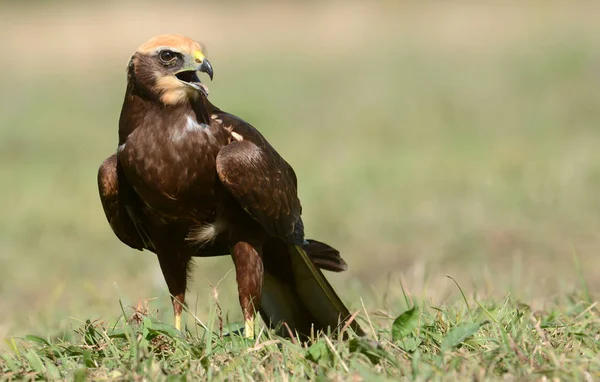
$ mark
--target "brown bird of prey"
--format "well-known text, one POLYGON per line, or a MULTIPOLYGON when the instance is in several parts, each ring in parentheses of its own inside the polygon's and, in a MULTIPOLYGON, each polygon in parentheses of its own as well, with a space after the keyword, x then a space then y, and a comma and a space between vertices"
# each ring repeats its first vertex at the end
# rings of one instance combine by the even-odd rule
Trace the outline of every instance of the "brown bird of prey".
MULTIPOLYGON (((107 219, 117 237, 131 248, 155 252, 172 298, 176 328, 181 330, 181 321, 191 257, 231 255, 234 263, 240 302, 245 323, 244 336, 254 337, 254 313, 258 310, 268 326, 280 328, 280 333, 286 334, 285 323, 292 332, 305 336, 320 330, 334 329, 350 320, 350 313, 318 268, 339 272, 346 269, 346 264, 335 249, 323 243, 305 239, 295 173, 291 167, 255 128, 243 120, 216 107, 209 102, 207 89, 197 76, 200 71, 213 78, 213 68, 205 56, 203 47, 192 39, 179 35, 162 35, 149 40, 133 54, 127 68, 127 85, 119 123, 117 152, 102 163, 98 173, 99 192, 107 219)), ((353 319, 349 325, 358 335, 363 332, 353 319)))

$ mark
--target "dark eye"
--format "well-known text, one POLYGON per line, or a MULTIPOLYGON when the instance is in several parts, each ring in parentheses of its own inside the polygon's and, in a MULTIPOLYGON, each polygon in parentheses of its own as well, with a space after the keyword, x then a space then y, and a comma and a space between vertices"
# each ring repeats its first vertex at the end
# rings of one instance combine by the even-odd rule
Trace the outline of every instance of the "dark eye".
POLYGON ((160 60, 165 63, 169 63, 171 61, 175 58, 175 54, 172 51, 168 50, 164 50, 159 53, 160 60))

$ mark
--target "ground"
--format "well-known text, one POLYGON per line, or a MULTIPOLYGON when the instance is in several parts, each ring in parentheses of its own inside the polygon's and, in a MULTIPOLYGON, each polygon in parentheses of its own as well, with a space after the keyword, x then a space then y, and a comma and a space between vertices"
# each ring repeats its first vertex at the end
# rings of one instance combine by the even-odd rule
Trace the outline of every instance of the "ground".
POLYGON ((179 6, 109 2, 102 5, 40 2, 30 6, 1 4, 0 29, 6 58, 0 76, 0 337, 7 340, 0 352, 0 378, 126 378, 164 379, 168 373, 188 372, 188 378, 223 379, 231 373, 247 379, 328 379, 467 378, 600 379, 597 342, 600 338, 597 298, 600 287, 600 198, 600 132, 600 36, 597 5, 590 3, 407 3, 401 6, 360 3, 228 5, 183 3, 179 6), (369 333, 369 340, 341 341, 322 336, 310 348, 265 334, 256 344, 219 334, 219 316, 227 331, 241 320, 229 258, 197 260, 189 300, 190 311, 216 333, 209 336, 190 315, 185 340, 172 331, 169 299, 154 255, 125 248, 112 234, 101 209, 94 180, 99 163, 117 148, 116 127, 129 55, 147 38, 163 32, 182 32, 205 42, 215 74, 210 97, 219 106, 255 124, 297 171, 307 235, 338 247, 349 264, 348 272, 327 276, 369 333), (147 298, 147 317, 123 326, 147 298), (217 314, 212 286, 218 285, 220 310, 217 314), (415 311, 393 325, 394 319, 417 304, 415 311))

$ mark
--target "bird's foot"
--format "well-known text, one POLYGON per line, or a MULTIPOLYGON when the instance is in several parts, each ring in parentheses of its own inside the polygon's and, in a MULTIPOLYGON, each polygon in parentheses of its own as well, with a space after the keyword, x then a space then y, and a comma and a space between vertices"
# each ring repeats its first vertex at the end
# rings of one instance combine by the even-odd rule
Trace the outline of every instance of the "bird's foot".
POLYGON ((175 328, 179 331, 181 332, 181 313, 177 314, 176 312, 175 317, 175 328))
POLYGON ((244 323, 244 337, 250 339, 254 339, 255 337, 255 332, 254 317, 251 318, 247 319, 246 319, 244 323))

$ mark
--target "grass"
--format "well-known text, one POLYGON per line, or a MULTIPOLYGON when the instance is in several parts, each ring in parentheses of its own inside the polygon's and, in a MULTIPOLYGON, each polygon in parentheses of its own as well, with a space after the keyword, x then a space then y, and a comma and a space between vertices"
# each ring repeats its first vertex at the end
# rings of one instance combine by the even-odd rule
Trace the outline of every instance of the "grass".
MULTIPOLYGON (((1 378, 165 378, 169 372, 226 380, 228 373, 260 379, 313 378, 411 379, 522 378, 598 379, 598 294, 600 290, 600 221, 598 191, 600 187, 600 97, 598 75, 600 44, 597 7, 590 3, 413 4, 395 8, 384 4, 243 6, 187 3, 185 13, 178 7, 116 3, 107 6, 44 4, 29 7, 1 4, 3 44, 19 58, 5 61, 0 77, 0 320, 0 338, 7 339, 0 351, 1 378), (188 316, 189 332, 183 341, 168 326, 172 321, 169 300, 155 256, 127 249, 111 233, 100 206, 94 177, 99 163, 116 149, 116 125, 124 89, 124 67, 129 55, 145 38, 166 31, 180 31, 205 41, 217 76, 210 85, 212 101, 255 125, 296 169, 308 236, 338 247, 349 265, 347 273, 326 275, 370 334, 369 341, 352 342, 318 339, 312 350, 266 333, 257 344, 206 333, 188 316), (151 298, 149 319, 125 326, 138 302, 151 298), (420 307, 394 327, 394 320, 414 306, 420 307)), ((212 286, 218 284, 222 321, 235 325, 241 318, 233 276, 221 280, 232 267, 230 258, 197 260, 187 300, 191 311, 218 333, 212 286)))
POLYGON ((509 295, 498 301, 482 301, 472 300, 447 306, 436 306, 423 302, 416 304, 395 319, 387 312, 379 311, 361 323, 370 331, 369 337, 338 340, 331 336, 318 335, 308 344, 282 338, 264 330, 257 340, 248 340, 219 330, 221 319, 214 304, 207 327, 200 321, 193 323, 185 336, 138 308, 130 317, 123 315, 114 323, 88 320, 77 329, 54 337, 27 336, 8 340, 11 350, 2 354, 0 369, 3 379, 66 379, 80 381, 89 379, 116 380, 248 380, 397 380, 403 378, 418 380, 494 379, 501 376, 505 379, 548 378, 567 380, 593 380, 600 377, 600 323, 597 305, 580 296, 570 294, 546 311, 535 311, 525 304, 515 302, 509 295))

